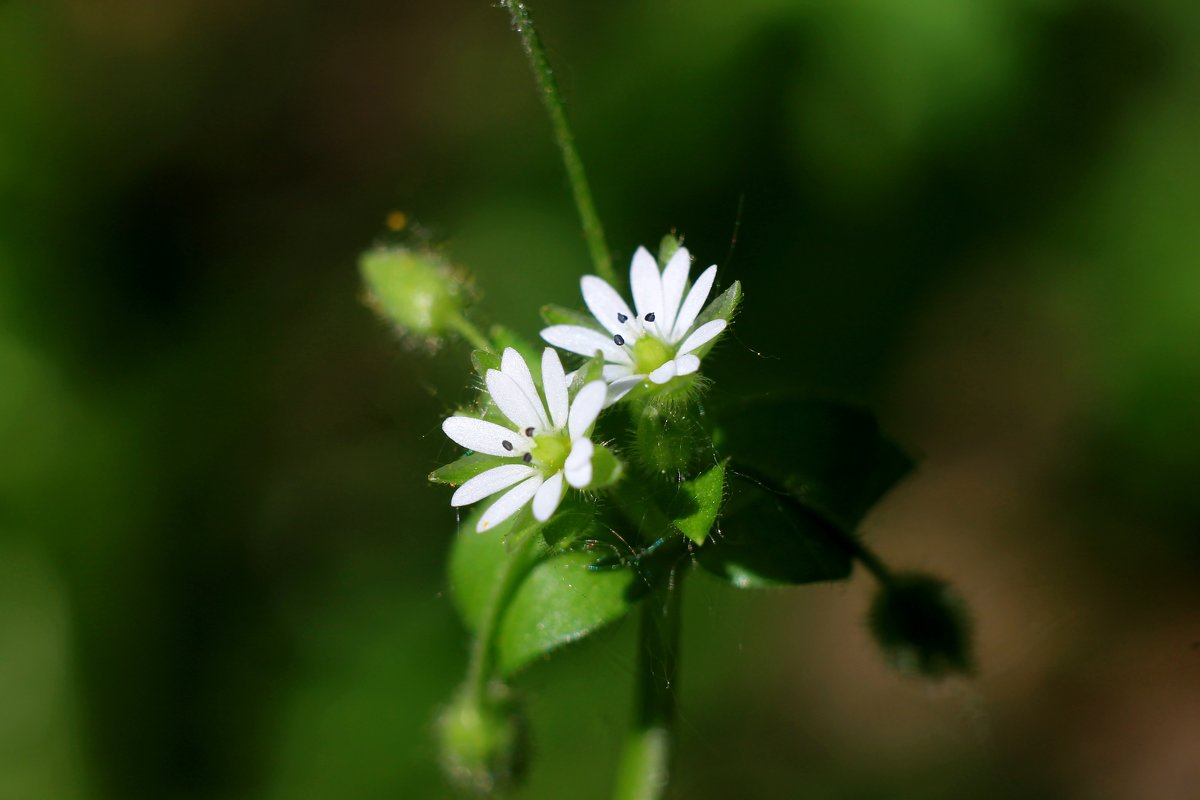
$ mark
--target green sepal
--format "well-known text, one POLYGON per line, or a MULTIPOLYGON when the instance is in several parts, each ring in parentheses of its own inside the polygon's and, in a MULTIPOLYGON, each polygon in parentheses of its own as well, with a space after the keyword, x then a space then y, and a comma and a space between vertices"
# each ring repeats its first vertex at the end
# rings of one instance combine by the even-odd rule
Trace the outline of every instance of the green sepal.
POLYGON ((431 472, 428 477, 431 482, 453 486, 457 486, 489 469, 512 460, 484 454, 475 453, 460 458, 431 472))
POLYGON ((677 494, 668 511, 676 528, 698 545, 703 545, 716 521, 724 496, 726 462, 721 462, 692 480, 679 484, 677 494))
MULTIPOLYGON (((496 346, 497 353, 502 353, 505 349, 510 347, 516 350, 525 360, 532 374, 535 383, 541 386, 541 366, 542 350, 521 335, 501 325, 493 325, 490 330, 491 337, 496 346)), ((496 361, 497 365, 501 362, 498 355, 496 361)), ((493 369, 500 369, 496 365, 493 369)))
POLYGON ((660 242, 657 259, 660 270, 668 263, 671 258, 682 246, 682 239, 671 232, 670 234, 664 235, 660 242))
POLYGON ((608 447, 596 444, 594 448, 592 459, 592 480, 585 488, 589 490, 601 489, 611 485, 620 479, 624 471, 624 466, 620 459, 608 447))
POLYGON ((549 557, 535 564, 515 591, 501 621, 495 644, 498 671, 504 676, 509 676, 565 644, 576 641, 624 616, 638 602, 631 588, 636 577, 630 569, 594 570, 589 568, 596 560, 596 554, 583 550, 570 550, 549 557))
POLYGON ((739 588, 765 588, 843 579, 850 574, 852 563, 841 532, 817 514, 801 505, 793 497, 773 493, 742 477, 730 467, 729 498, 721 519, 720 530, 698 554, 697 558, 703 568, 739 588))
POLYGON ((591 314, 553 304, 549 304, 542 307, 540 311, 541 316, 547 325, 574 325, 598 331, 604 330, 591 314))
MULTIPOLYGON (((723 319, 730 323, 741 301, 742 290, 739 281, 735 281, 725 291, 711 302, 698 316, 692 328, 697 328, 706 323, 716 319, 723 319)), ((693 351, 696 356, 702 359, 720 339, 719 336, 693 351)))
POLYGON ((569 392, 572 396, 585 385, 597 380, 603 380, 603 368, 606 362, 602 354, 597 354, 583 363, 577 370, 569 386, 569 392))
POLYGON ((477 349, 471 352, 471 364, 476 373, 482 378, 486 378, 486 374, 489 369, 500 370, 501 358, 500 353, 477 349))

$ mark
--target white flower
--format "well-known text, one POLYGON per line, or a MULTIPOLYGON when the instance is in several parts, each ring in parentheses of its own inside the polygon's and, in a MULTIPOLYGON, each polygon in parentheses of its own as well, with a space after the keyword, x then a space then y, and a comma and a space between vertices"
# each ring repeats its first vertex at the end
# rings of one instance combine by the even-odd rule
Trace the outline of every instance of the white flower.
POLYGON ((645 380, 655 384, 666 384, 674 378, 697 372, 701 359, 693 352, 721 334, 728 320, 718 318, 693 327, 711 291, 716 275, 716 264, 702 272, 684 298, 691 258, 686 248, 679 247, 660 274, 655 258, 643 247, 639 247, 631 261, 630 282, 637 314, 633 313, 618 292, 604 280, 592 275, 582 277, 581 290, 587 307, 609 335, 578 325, 554 325, 544 329, 540 334, 546 342, 568 351, 591 357, 599 350, 605 359, 603 376, 609 384, 608 404, 614 402, 645 380))
POLYGON ((483 514, 476 528, 481 533, 511 517, 532 500, 533 515, 539 522, 548 520, 560 503, 568 485, 581 489, 592 482, 594 445, 588 436, 605 402, 606 386, 600 379, 581 387, 568 407, 568 385, 560 359, 552 348, 546 348, 541 362, 545 402, 541 399, 525 359, 511 347, 502 354, 501 370, 487 370, 486 385, 494 403, 517 430, 484 420, 465 416, 453 416, 443 421, 442 429, 455 443, 479 453, 516 459, 490 469, 465 481, 450 498, 452 507, 467 505, 507 489, 483 514))

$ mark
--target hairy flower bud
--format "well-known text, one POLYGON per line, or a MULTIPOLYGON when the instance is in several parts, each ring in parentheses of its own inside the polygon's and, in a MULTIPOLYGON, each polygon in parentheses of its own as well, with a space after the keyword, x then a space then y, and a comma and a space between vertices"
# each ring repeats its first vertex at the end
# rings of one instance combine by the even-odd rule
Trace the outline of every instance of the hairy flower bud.
POLYGON ((523 775, 527 760, 528 742, 527 726, 507 688, 497 684, 489 697, 481 701, 467 693, 461 693, 439 716, 436 725, 443 767, 451 779, 461 787, 483 794, 489 794, 512 787, 523 775))
POLYGON ((374 249, 364 253, 360 260, 360 269, 367 292, 367 303, 382 317, 404 332, 427 338, 437 338, 457 328, 467 295, 462 281, 444 261, 430 251, 399 247, 374 249))
POLYGON ((900 573, 884 585, 873 600, 869 614, 869 626, 890 663, 899 671, 939 679, 954 673, 968 673, 972 670, 971 627, 966 605, 960 595, 944 580, 922 573, 900 573))

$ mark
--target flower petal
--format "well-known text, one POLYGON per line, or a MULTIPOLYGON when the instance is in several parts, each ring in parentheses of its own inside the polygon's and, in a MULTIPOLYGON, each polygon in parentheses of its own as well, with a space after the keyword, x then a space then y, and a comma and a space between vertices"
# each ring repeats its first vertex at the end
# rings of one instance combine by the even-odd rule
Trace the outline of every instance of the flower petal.
POLYGON ((480 453, 497 456, 508 456, 519 455, 527 449, 527 441, 524 436, 494 423, 472 417, 454 416, 443 421, 442 430, 451 440, 465 448, 480 453), (510 447, 505 447, 506 442, 510 447))
POLYGON ((483 532, 506 520, 523 507, 535 494, 542 484, 543 480, 540 475, 534 475, 516 486, 503 495, 486 510, 477 525, 476 532, 483 532))
POLYGON ((590 439, 581 437, 572 443, 572 448, 564 464, 564 471, 568 484, 579 489, 585 487, 591 482, 593 473, 592 457, 594 452, 594 446, 590 439))
POLYGON ((693 285, 682 305, 671 332, 670 339, 671 343, 677 342, 685 336, 704 306, 712 289, 717 269, 716 265, 712 265, 701 274, 693 285))
POLYGON ((501 372, 511 378, 526 396, 537 414, 543 428, 549 428, 549 419, 533 379, 532 374, 524 358, 512 347, 505 349, 502 355, 501 372))
POLYGON ((671 380, 676 374, 676 365, 674 361, 668 361, 650 373, 648 377, 650 381, 656 384, 664 384, 671 380))
POLYGON ((692 354, 685 354, 674 359, 676 367, 676 375, 683 376, 696 372, 700 366, 700 359, 696 356, 692 354))
POLYGON ((662 272, 663 311, 661 319, 656 318, 665 339, 670 337, 685 289, 691 261, 689 251, 684 247, 680 247, 673 255, 662 272))
POLYGON ((615 403, 625 396, 626 394, 645 380, 647 376, 643 374, 634 375, 618 379, 609 384, 605 405, 607 407, 615 403))
POLYGON ((595 276, 587 275, 581 279, 581 289, 585 303, 600 324, 611 333, 616 334, 629 331, 628 322, 634 315, 628 306, 615 289, 605 281, 595 276), (620 321, 623 316, 625 321, 620 321))
POLYGON ((582 387, 575 397, 570 408, 568 424, 568 431, 571 438, 575 439, 586 434, 591 428, 604 405, 607 392, 606 382, 602 381, 594 381, 582 387))
POLYGON ((504 415, 522 430, 532 427, 536 429, 543 427, 542 421, 532 403, 514 380, 504 373, 497 370, 488 370, 486 374, 486 386, 493 400, 504 415))
POLYGON ((486 471, 471 478, 462 484, 452 496, 450 505, 454 507, 465 506, 492 495, 515 484, 536 472, 533 467, 522 464, 505 464, 486 471))
POLYGON ((689 335, 680 346, 677 352, 677 357, 688 354, 713 339, 725 329, 728 323, 723 319, 714 319, 702 325, 689 335))
POLYGON ((564 478, 563 471, 555 473, 540 486, 533 498, 532 508, 535 519, 541 522, 548 520, 560 503, 564 494, 563 480, 564 478))
POLYGON ((569 325, 555 325, 542 330, 541 335, 544 340, 552 345, 568 351, 589 357, 594 356, 597 351, 602 352, 606 360, 616 363, 631 364, 632 358, 609 337, 596 331, 581 326, 569 325))
POLYGON ((630 365, 616 364, 605 364, 602 369, 602 377, 607 381, 614 381, 632 374, 634 368, 630 365))
POLYGON ((561 362, 557 353, 553 348, 548 347, 543 351, 542 364, 543 387, 550 416, 554 429, 562 429, 566 424, 568 412, 568 383, 561 362))
POLYGON ((660 332, 665 325, 661 320, 664 311, 662 281, 655 259, 644 247, 639 247, 632 260, 630 277, 631 287, 640 322, 650 331, 660 332), (645 321, 646 314, 655 314, 654 322, 645 321))

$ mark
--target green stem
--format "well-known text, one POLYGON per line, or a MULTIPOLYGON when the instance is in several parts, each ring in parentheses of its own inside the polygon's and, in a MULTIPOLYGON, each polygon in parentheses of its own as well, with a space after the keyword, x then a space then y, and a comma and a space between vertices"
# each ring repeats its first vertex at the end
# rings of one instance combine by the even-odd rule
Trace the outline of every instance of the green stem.
POLYGON ((451 324, 454 330, 464 337, 476 348, 489 351, 493 351, 493 344, 476 327, 463 316, 459 315, 452 319, 451 324))
POLYGON ((472 644, 467 673, 462 689, 478 704, 482 704, 486 697, 487 688, 492 679, 495 633, 508 597, 528 560, 528 551, 537 536, 525 536, 508 555, 501 565, 472 644))
POLYGON ((679 646, 681 622, 682 570, 676 570, 668 580, 659 583, 642 605, 640 622, 635 717, 622 749, 614 800, 658 800, 665 797, 670 782, 676 711, 675 695, 679 664, 679 646))
POLYGON ((540 91, 543 103, 549 116, 572 190, 593 264, 598 276, 611 283, 616 283, 611 256, 605 242, 602 226, 596 211, 582 162, 575 147, 574 138, 567 120, 561 95, 527 5, 519 0, 502 0, 502 5, 509 9, 515 29, 520 37, 540 91))

